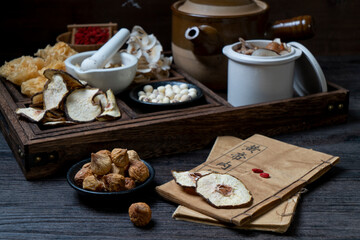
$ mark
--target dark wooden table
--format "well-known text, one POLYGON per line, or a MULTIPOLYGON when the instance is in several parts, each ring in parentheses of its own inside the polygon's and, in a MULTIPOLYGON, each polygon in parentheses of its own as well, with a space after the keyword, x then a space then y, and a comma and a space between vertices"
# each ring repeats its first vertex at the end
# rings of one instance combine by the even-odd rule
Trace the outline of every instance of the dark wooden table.
POLYGON ((339 164, 317 181, 306 187, 309 191, 302 195, 293 221, 288 231, 284 234, 279 234, 267 232, 237 230, 173 220, 171 216, 178 205, 166 201, 156 194, 154 187, 172 179, 170 171, 174 169, 191 169, 204 161, 209 153, 211 146, 197 151, 151 159, 147 159, 156 170, 156 175, 153 185, 140 196, 115 202, 106 203, 98 201, 90 201, 80 197, 67 183, 65 170, 53 177, 35 181, 26 181, 4 138, 0 135, 0 239, 152 239, 240 239, 244 238, 263 239, 360 239, 360 101, 360 57, 317 57, 328 80, 350 90, 350 101, 349 118, 346 124, 322 127, 306 131, 280 135, 273 137, 285 142, 339 156, 341 159, 339 164), (136 228, 129 220, 127 211, 129 204, 136 201, 145 201, 151 206, 153 213, 152 221, 146 228, 136 228))

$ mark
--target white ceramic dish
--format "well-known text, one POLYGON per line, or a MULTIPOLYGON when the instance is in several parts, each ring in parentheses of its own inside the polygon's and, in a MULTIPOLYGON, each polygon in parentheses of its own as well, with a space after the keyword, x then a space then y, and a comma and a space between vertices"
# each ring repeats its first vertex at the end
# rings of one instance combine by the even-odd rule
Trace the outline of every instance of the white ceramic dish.
POLYGON ((123 66, 119 67, 104 69, 98 69, 83 71, 80 68, 82 61, 87 58, 94 54, 97 51, 88 51, 73 55, 65 60, 66 71, 78 79, 86 81, 91 86, 99 88, 104 91, 110 89, 116 94, 120 93, 126 89, 132 82, 136 74, 137 66, 138 59, 134 56, 125 52, 119 52, 113 56, 109 63, 117 64, 121 63, 123 66))

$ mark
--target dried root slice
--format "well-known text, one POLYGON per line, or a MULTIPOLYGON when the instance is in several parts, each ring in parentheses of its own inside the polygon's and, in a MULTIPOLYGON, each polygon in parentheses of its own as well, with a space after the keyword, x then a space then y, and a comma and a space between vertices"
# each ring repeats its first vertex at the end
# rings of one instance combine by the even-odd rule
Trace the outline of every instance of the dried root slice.
POLYGON ((206 171, 193 172, 187 171, 172 171, 172 174, 174 178, 176 183, 183 187, 188 187, 195 188, 197 180, 201 177, 211 173, 212 172, 206 171))
POLYGON ((43 108, 43 94, 44 93, 40 92, 35 94, 31 97, 31 107, 36 107, 41 108, 39 107, 43 108))
POLYGON ((100 115, 102 111, 101 106, 93 101, 95 95, 98 93, 99 89, 89 88, 82 88, 73 91, 66 99, 65 106, 65 111, 69 119, 78 122, 88 122, 93 121, 100 115))
POLYGON ((19 108, 16 110, 16 114, 17 114, 24 117, 28 119, 32 122, 40 122, 44 117, 47 111, 42 109, 29 107, 30 108, 19 108))
POLYGON ((106 91, 106 96, 104 100, 102 101, 101 102, 102 105, 104 110, 101 114, 101 115, 97 117, 97 120, 102 121, 117 119, 121 117, 121 113, 116 102, 115 96, 114 95, 111 89, 110 89, 106 91), (104 105, 105 101, 106 99, 106 105, 104 105))
POLYGON ((45 84, 43 93, 44 109, 47 110, 56 109, 60 108, 61 104, 62 104, 64 99, 69 91, 62 75, 58 74, 55 74, 46 78, 50 80, 45 84))
POLYGON ((252 196, 244 184, 238 179, 230 175, 226 174, 211 173, 202 177, 198 179, 196 188, 196 192, 205 199, 213 206, 219 208, 234 208, 243 206, 250 203, 252 200, 252 196))
POLYGON ((78 88, 82 88, 86 86, 87 84, 87 83, 78 79, 74 77, 68 73, 62 70, 54 69, 46 69, 44 72, 44 76, 50 80, 54 78, 54 76, 59 75, 62 77, 66 85, 69 90, 73 90, 78 88))
POLYGON ((43 125, 46 126, 53 126, 60 125, 65 126, 77 124, 76 123, 72 121, 68 121, 66 120, 64 121, 60 121, 44 122, 43 125))

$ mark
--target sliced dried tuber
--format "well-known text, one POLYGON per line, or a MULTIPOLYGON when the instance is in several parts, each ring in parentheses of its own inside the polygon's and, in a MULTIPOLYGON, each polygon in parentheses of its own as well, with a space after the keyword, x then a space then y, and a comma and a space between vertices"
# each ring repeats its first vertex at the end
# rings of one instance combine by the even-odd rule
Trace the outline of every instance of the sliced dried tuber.
POLYGON ((244 184, 238 179, 230 175, 226 174, 211 173, 202 177, 198 179, 196 188, 196 192, 205 199, 213 206, 219 208, 234 208, 244 206, 252 201, 252 196, 244 184))
POLYGON ((65 111, 69 119, 78 122, 89 122, 93 121, 100 115, 102 111, 101 106, 93 101, 94 96, 98 93, 99 89, 93 88, 82 88, 73 91, 67 98, 65 104, 65 111))
POLYGON ((16 114, 20 115, 21 116, 26 118, 32 122, 40 122, 44 117, 47 111, 42 109, 29 107, 30 108, 20 108, 16 109, 16 114))
POLYGON ((104 110, 103 111, 97 118, 97 120, 102 121, 117 119, 121 117, 121 113, 116 102, 115 96, 114 95, 111 89, 110 89, 106 91, 106 95, 104 100, 102 101, 101 102, 102 105, 104 110), (106 104, 104 104, 104 103, 106 99, 106 104))
POLYGON ((174 178, 176 183, 183 187, 187 187, 194 188, 196 187, 196 181, 201 177, 211 173, 212 172, 206 171, 193 172, 189 171, 172 171, 172 174, 174 178))

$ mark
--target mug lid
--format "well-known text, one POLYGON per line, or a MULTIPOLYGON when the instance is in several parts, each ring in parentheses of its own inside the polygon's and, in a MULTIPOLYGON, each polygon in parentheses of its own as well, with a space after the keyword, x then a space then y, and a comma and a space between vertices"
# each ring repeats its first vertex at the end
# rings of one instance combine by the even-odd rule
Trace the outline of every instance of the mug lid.
POLYGON ((323 92, 327 92, 327 83, 323 72, 319 64, 311 52, 303 45, 297 42, 291 42, 287 44, 292 46, 301 50, 303 55, 295 61, 294 78, 294 89, 297 95, 304 96, 316 93, 323 92))

